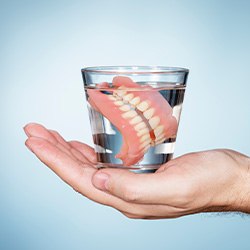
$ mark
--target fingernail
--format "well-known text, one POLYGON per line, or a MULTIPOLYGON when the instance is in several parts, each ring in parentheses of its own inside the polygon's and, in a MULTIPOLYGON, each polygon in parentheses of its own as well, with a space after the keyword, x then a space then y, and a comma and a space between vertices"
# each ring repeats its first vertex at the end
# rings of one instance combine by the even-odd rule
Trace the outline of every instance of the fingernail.
POLYGON ((105 190, 103 191, 107 190, 107 188, 106 184, 108 179, 109 179, 109 175, 108 175, 104 173, 100 173, 96 172, 98 173, 94 175, 93 179, 93 183, 95 187, 101 190, 105 190))

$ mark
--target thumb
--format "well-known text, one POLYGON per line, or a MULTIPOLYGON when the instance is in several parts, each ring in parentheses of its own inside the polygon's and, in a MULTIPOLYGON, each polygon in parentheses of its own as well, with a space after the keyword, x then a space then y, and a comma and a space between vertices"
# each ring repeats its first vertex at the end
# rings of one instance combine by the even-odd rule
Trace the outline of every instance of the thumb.
POLYGON ((173 178, 172 175, 167 175, 166 172, 162 172, 151 174, 138 174, 122 169, 102 169, 97 171, 93 177, 92 182, 95 187, 99 189, 109 193, 126 201, 135 203, 156 204, 163 204, 170 203, 176 197, 176 193, 178 189, 178 183, 180 182, 173 178))

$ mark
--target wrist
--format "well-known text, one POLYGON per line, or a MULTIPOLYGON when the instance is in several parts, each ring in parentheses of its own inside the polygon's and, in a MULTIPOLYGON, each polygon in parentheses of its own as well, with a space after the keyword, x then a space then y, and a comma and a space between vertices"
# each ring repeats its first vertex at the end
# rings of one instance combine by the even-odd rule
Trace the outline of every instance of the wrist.
POLYGON ((250 213, 250 158, 235 151, 229 150, 219 150, 223 154, 222 161, 218 160, 218 166, 221 166, 223 173, 218 177, 218 181, 216 185, 212 187, 213 191, 213 195, 208 203, 206 207, 203 211, 206 212, 239 212, 250 213))
POLYGON ((234 210, 246 213, 250 213, 250 158, 245 156, 244 155, 243 163, 240 168, 241 173, 240 175, 239 186, 238 197, 236 197, 235 202, 233 205, 234 210))

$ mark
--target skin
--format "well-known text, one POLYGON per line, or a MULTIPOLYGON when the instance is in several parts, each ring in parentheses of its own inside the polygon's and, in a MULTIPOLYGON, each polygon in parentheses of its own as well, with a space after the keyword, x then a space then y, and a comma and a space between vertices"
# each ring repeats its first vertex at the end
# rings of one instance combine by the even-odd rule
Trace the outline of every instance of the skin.
POLYGON ((237 211, 246 213, 250 213, 250 158, 235 151, 225 149, 221 149, 192 153, 176 158, 161 166, 157 172, 153 174, 136 174, 126 170, 114 169, 103 169, 99 170, 94 167, 96 161, 94 150, 86 144, 76 141, 65 141, 56 131, 48 130, 41 125, 32 123, 25 126, 24 130, 28 137, 25 143, 28 148, 46 165, 75 190, 84 196, 96 202, 115 208, 129 218, 148 219, 174 218, 190 214, 205 212, 237 211))

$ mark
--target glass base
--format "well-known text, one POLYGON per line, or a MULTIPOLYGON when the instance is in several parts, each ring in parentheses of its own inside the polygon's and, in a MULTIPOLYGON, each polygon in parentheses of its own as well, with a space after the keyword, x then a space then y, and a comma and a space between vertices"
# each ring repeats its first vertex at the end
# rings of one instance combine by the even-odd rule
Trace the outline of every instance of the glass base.
POLYGON ((124 166, 120 164, 112 164, 98 163, 97 166, 98 169, 107 168, 121 169, 128 170, 135 173, 152 173, 156 172, 161 165, 134 165, 127 167, 124 166))

